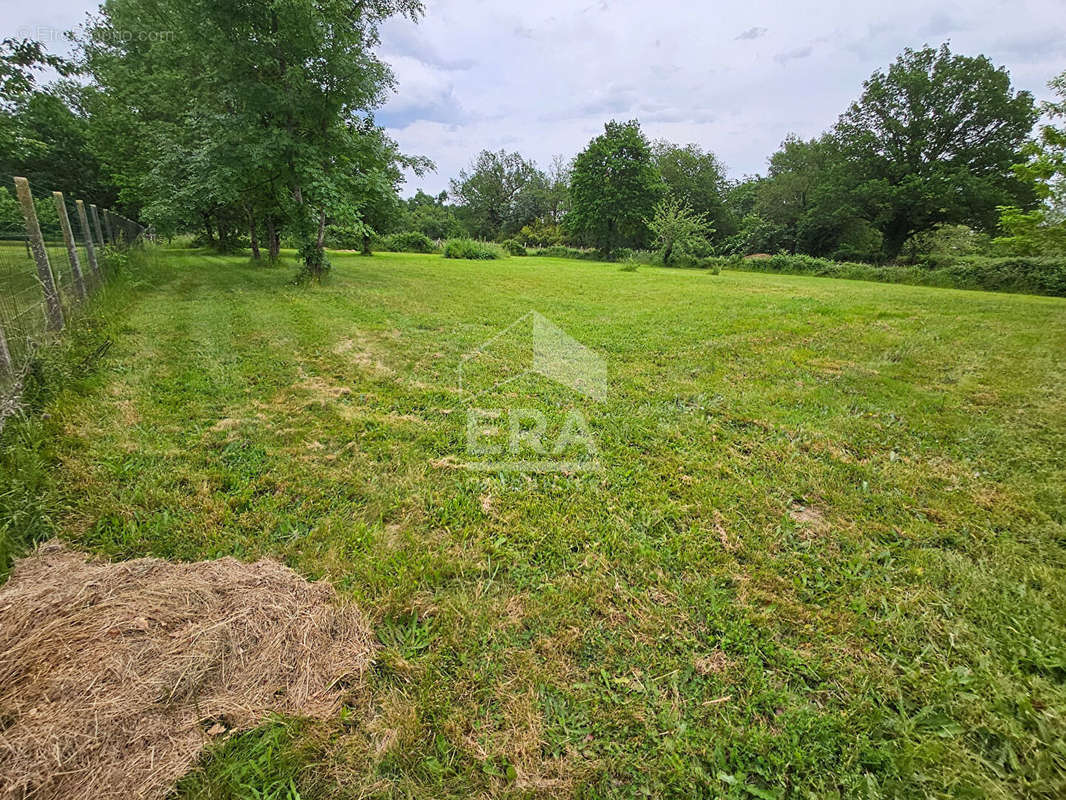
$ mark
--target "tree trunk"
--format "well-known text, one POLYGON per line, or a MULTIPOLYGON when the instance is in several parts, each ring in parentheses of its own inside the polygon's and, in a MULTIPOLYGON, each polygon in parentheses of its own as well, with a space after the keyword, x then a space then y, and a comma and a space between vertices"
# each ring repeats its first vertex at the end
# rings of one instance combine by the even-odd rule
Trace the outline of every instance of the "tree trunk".
POLYGON ((227 252, 228 227, 222 215, 219 213, 216 217, 216 226, 218 234, 218 249, 222 252, 227 252))
POLYGON ((207 235, 207 242, 209 246, 213 247, 215 242, 211 216, 208 214, 204 214, 203 217, 205 228, 207 235))
POLYGON ((673 242, 670 242, 666 247, 664 252, 663 261, 664 266, 669 266, 674 246, 673 242))
POLYGON ((258 237, 256 221, 253 213, 249 210, 249 228, 252 256, 254 260, 260 260, 261 256, 258 237))
POLYGON ((280 242, 273 216, 268 216, 266 220, 267 234, 267 241, 269 252, 269 257, 272 262, 278 259, 280 252, 280 242))
POLYGON ((895 262, 897 259, 911 233, 906 226, 898 225, 889 225, 883 232, 883 239, 882 248, 889 262, 895 262))
POLYGON ((371 235, 368 233, 364 233, 362 239, 362 255, 367 256, 372 255, 371 243, 372 239, 371 235))

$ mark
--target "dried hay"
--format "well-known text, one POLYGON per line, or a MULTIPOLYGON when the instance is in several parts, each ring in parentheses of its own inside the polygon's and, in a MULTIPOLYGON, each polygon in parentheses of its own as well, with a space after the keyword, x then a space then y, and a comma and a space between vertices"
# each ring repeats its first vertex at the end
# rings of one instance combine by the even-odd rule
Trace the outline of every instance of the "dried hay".
POLYGON ((255 727, 270 712, 323 718, 336 712, 346 688, 361 678, 372 657, 371 633, 363 616, 354 606, 340 607, 329 584, 308 582, 275 561, 244 564, 232 558, 181 565, 151 558, 119 563, 94 561, 52 542, 18 563, 8 584, 0 589, 0 798, 161 798, 193 765, 212 734, 255 727))

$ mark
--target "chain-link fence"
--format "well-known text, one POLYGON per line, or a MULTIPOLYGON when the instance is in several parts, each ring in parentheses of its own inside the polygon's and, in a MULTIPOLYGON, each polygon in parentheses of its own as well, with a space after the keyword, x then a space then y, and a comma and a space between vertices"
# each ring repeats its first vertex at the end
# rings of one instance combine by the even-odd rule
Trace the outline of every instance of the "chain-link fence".
POLYGON ((15 177, 10 184, 16 192, 0 191, 0 422, 12 410, 17 400, 22 381, 37 349, 51 336, 57 334, 91 294, 107 280, 112 251, 141 243, 146 232, 141 225, 105 208, 66 198, 59 192, 45 192, 30 185, 24 178, 15 177))

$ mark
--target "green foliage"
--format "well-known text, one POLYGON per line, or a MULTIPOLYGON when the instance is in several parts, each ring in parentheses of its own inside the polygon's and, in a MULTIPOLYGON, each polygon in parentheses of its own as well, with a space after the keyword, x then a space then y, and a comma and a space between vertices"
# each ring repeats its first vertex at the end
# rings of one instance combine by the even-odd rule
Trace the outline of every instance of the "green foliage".
POLYGON ((992 249, 1001 254, 1025 256, 1037 256, 1041 255, 1058 256, 1066 255, 1066 221, 1051 222, 1046 209, 1040 208, 1027 212, 1015 206, 1000 207, 1000 223, 1001 235, 992 240, 992 249))
POLYGON ((787 231, 780 225, 775 224, 755 213, 748 213, 741 219, 736 233, 724 240, 720 246, 721 253, 725 255, 745 255, 774 252, 784 249, 787 238, 787 231))
POLYGON ((95 117, 100 120, 97 151, 107 153, 112 173, 121 176, 123 198, 144 203, 144 215, 166 232, 203 223, 210 240, 216 229, 223 244, 254 215, 285 227, 287 235, 297 242, 306 270, 317 276, 325 266, 319 232, 324 223, 381 225, 397 208, 395 191, 405 166, 420 171, 429 165, 425 160, 405 158, 370 117, 394 83, 390 70, 374 54, 380 22, 397 13, 417 18, 423 8, 418 0, 373 0, 356 4, 343 0, 283 0, 237 5, 206 0, 111 0, 88 26, 82 41, 86 65, 102 90, 93 101, 95 117))
POLYGON ((724 237, 735 233, 734 221, 724 201, 727 185, 725 165, 712 153, 705 151, 696 144, 681 146, 659 139, 652 146, 655 163, 669 193, 687 205, 696 213, 705 217, 710 227, 709 233, 724 237))
POLYGON ((931 230, 915 235, 908 242, 905 250, 908 261, 926 261, 931 258, 952 260, 962 257, 988 254, 990 246, 990 236, 965 225, 941 225, 931 230))
POLYGON ((438 248, 434 241, 419 231, 395 233, 383 238, 379 249, 392 252, 431 253, 437 252, 438 248))
POLYGON ((539 248, 531 251, 531 255, 548 258, 561 258, 585 260, 597 260, 602 256, 599 252, 593 249, 585 249, 569 247, 561 245, 555 245, 547 247, 539 248))
POLYGON ((1054 123, 1066 119, 1066 71, 1049 82, 1049 86, 1059 98, 1059 102, 1045 102, 1042 109, 1049 122, 1039 127, 1037 138, 1024 148, 1025 161, 1015 166, 1015 173, 1032 191, 1041 203, 1037 208, 1027 211, 1015 205, 1004 206, 999 209, 1001 235, 994 240, 993 245, 998 252, 1014 255, 1066 255, 1066 127, 1054 123))
POLYGON ((286 721, 278 718, 251 731, 231 737, 213 746, 202 756, 200 765, 178 783, 171 800, 309 800, 310 794, 300 792, 301 774, 305 766, 305 756, 300 752, 299 737, 307 725, 297 721, 286 721))
POLYGON ((801 255, 776 254, 767 258, 751 259, 718 259, 721 266, 752 271, 943 287, 1045 295, 1066 297, 1066 258, 999 258, 977 257, 955 258, 928 258, 923 266, 876 266, 864 263, 844 262, 801 255))
POLYGON ((713 231, 705 213, 697 213, 683 200, 671 195, 660 201, 655 207, 653 217, 646 222, 654 238, 654 243, 661 253, 664 266, 671 266, 674 258, 681 256, 693 256, 697 250, 704 256, 709 247, 706 239, 713 231))
POLYGON ((406 209, 397 225, 403 230, 418 231, 436 242, 450 238, 461 238, 470 234, 458 219, 455 207, 446 203, 447 194, 443 192, 438 197, 433 197, 420 190, 406 202, 406 209))
POLYGON ((499 259, 505 257, 505 253, 499 246, 492 243, 469 239, 453 239, 445 242, 443 249, 443 257, 454 259, 483 260, 499 259))
POLYGON ((757 186, 753 212, 765 226, 753 225, 754 219, 747 219, 741 225, 742 240, 750 241, 755 249, 740 247, 748 252, 776 252, 781 250, 827 256, 843 251, 856 254, 869 252, 874 259, 880 248, 880 237, 872 249, 863 237, 869 225, 862 222, 859 212, 848 197, 847 186, 852 179, 850 167, 832 136, 824 135, 808 142, 790 136, 771 157, 768 174, 757 186))
POLYGON ((618 247, 640 247, 648 243, 649 233, 646 221, 653 216, 655 205, 664 192, 662 180, 653 160, 651 148, 637 121, 622 123, 612 121, 606 124, 604 133, 592 140, 586 149, 575 159, 571 180, 571 209, 566 221, 568 228, 582 241, 597 248, 609 259, 618 247))
POLYGON ((501 244, 510 256, 525 256, 528 254, 525 246, 520 242, 514 239, 508 239, 501 244))
POLYGON ((547 211, 543 199, 548 186, 547 178, 535 165, 517 153, 493 152, 485 150, 478 155, 468 170, 462 170, 457 178, 451 182, 451 194, 469 231, 475 236, 490 239, 512 234, 539 218, 547 211))
POLYGON ((15 174, 27 177, 35 191, 63 191, 69 200, 75 198, 104 207, 113 207, 117 198, 116 189, 104 175, 102 166, 90 147, 90 120, 81 103, 82 88, 75 83, 63 82, 24 97, 11 110, 6 118, 18 139, 18 145, 0 149, 0 175, 9 176, 15 174))
POLYGON ((535 222, 523 227, 516 237, 524 246, 541 248, 564 245, 565 238, 561 225, 555 223, 535 222))
POLYGON ((864 83, 863 95, 841 118, 834 132, 850 169, 839 173, 856 209, 882 233, 885 256, 893 260, 911 236, 941 224, 966 224, 988 231, 996 226, 999 205, 1024 205, 1027 193, 1012 171, 1022 145, 1038 116, 1030 92, 1013 92, 1007 71, 995 67, 988 58, 954 55, 945 44, 939 48, 907 49, 885 72, 878 71, 864 83))

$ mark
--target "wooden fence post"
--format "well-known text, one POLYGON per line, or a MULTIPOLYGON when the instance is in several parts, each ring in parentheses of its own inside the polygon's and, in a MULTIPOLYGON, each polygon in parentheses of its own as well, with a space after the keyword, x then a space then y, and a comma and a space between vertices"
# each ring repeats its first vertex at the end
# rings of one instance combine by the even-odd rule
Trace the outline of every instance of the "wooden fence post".
POLYGON ((116 244, 111 218, 111 213, 106 207, 103 211, 103 221, 108 240, 112 245, 116 244))
POLYGON ((14 376, 14 366, 7 342, 2 320, 0 320, 0 376, 6 374, 10 376, 14 376))
POLYGON ((97 206, 94 204, 89 204, 90 212, 97 239, 101 247, 105 246, 106 242, 103 235, 97 206))
POLYGON ((61 330, 64 323, 62 307, 36 213, 28 180, 24 177, 14 177, 18 198, 26 224, 27 232, 37 269, 37 274, 45 297, 48 326, 50 330, 61 330))
POLYGON ((84 301, 87 297, 86 287, 77 250, 77 245, 71 227, 68 213, 63 194, 58 191, 53 191, 53 195, 65 244, 70 262, 76 290, 80 300, 84 301))
POLYGON ((102 282, 102 277, 96 257, 92 234, 86 211, 84 202, 81 200, 75 200, 81 230, 84 238, 89 263, 94 275, 98 282, 102 282))

